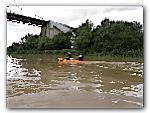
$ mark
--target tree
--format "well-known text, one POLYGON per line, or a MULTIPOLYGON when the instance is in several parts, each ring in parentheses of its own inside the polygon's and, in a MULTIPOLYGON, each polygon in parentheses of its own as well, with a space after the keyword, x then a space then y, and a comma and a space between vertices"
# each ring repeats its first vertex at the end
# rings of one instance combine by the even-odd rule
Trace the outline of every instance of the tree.
POLYGON ((55 49, 59 49, 57 50, 66 49, 70 49, 71 47, 71 43, 70 39, 72 34, 70 32, 68 33, 60 33, 57 35, 53 37, 52 42, 54 47, 52 48, 55 49))
POLYGON ((133 21, 135 22, 119 21, 110 21, 109 19, 105 18, 101 23, 94 28, 93 23, 90 21, 88 19, 77 28, 76 28, 71 32, 64 33, 60 33, 57 35, 52 38, 54 39, 49 39, 49 38, 36 35, 31 35, 29 34, 24 37, 22 37, 20 42, 18 43, 13 43, 12 46, 8 47, 8 51, 12 52, 28 50, 34 51, 35 50, 41 51, 46 50, 54 50, 71 49, 72 44, 75 46, 75 49, 80 52, 89 53, 98 53, 102 55, 113 55, 118 56, 116 55, 125 56, 133 56, 131 57, 143 56, 144 50, 143 27, 140 23, 133 21), (73 40, 73 43, 70 41, 73 40))
POLYGON ((136 22, 116 21, 111 21, 108 19, 104 19, 101 23, 101 27, 100 25, 96 27, 93 31, 93 49, 97 52, 105 52, 106 54, 121 55, 127 55, 128 53, 128 51, 134 51, 141 50, 141 54, 143 50, 143 34, 142 25, 136 22))
POLYGON ((92 39, 92 33, 93 23, 87 19, 85 23, 82 23, 81 27, 80 25, 79 27, 75 32, 76 35, 75 40, 75 47, 79 50, 87 50, 91 47, 92 39))

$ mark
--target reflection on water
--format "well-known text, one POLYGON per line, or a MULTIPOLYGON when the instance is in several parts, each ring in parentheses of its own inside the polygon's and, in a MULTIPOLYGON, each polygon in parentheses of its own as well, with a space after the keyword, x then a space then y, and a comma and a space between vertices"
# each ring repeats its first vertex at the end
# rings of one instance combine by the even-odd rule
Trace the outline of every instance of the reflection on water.
MULTIPOLYGON (((115 95, 120 96, 119 98, 113 97, 111 98, 111 102, 116 104, 120 101, 138 105, 143 107, 143 75, 144 75, 143 70, 143 63, 135 62, 113 62, 95 61, 91 61, 87 64, 77 65, 61 65, 57 63, 56 58, 51 57, 47 55, 35 55, 29 56, 16 58, 9 56, 7 58, 7 98, 14 97, 26 94, 32 94, 37 93, 43 91, 58 90, 56 91, 63 90, 67 90, 69 91, 73 90, 92 92, 100 94, 105 94, 106 97, 111 95, 115 95), (135 98, 133 101, 126 98, 131 97, 135 98), (122 98, 125 95, 126 99, 122 98), (138 99, 142 100, 142 101, 138 101, 138 99)), ((101 98, 103 97, 98 97, 101 98)))

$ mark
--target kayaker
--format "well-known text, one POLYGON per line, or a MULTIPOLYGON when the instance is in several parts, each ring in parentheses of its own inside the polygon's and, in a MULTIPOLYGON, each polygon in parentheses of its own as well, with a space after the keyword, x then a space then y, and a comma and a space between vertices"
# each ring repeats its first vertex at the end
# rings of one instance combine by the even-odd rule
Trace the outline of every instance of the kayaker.
POLYGON ((78 60, 80 61, 83 61, 84 56, 81 54, 78 56, 78 60))
POLYGON ((72 59, 72 55, 71 52, 67 52, 67 55, 69 56, 65 57, 65 59, 70 60, 71 57, 72 59))

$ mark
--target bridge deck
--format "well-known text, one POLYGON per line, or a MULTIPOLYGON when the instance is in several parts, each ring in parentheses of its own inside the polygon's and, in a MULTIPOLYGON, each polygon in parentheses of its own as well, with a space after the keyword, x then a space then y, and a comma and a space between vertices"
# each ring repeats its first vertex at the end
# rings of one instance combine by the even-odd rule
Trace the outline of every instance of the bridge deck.
POLYGON ((34 18, 27 16, 17 14, 13 13, 11 13, 7 12, 7 20, 10 21, 17 21, 18 23, 23 22, 23 24, 28 23, 30 25, 42 26, 47 24, 49 21, 42 20, 40 19, 34 18))

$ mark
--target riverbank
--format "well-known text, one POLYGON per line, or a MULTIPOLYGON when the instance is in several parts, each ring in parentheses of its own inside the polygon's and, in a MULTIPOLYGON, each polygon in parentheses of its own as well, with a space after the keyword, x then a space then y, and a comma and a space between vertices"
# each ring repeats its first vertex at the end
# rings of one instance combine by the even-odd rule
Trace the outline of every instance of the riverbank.
MULTIPOLYGON (((111 61, 116 62, 144 62, 144 57, 132 57, 114 56, 109 55, 103 56, 97 55, 93 55, 89 54, 91 55, 85 55, 84 58, 85 60, 90 61, 106 61, 110 62, 108 61, 113 62, 111 61)), ((12 53, 14 54, 9 54, 13 57, 24 58, 29 57, 33 57, 38 55, 39 57, 42 56, 40 57, 45 56, 49 56, 56 59, 57 61, 57 58, 61 57, 65 57, 67 55, 63 54, 56 54, 44 53, 40 54, 42 53, 32 54, 22 54, 12 53)), ((78 56, 73 55, 74 59, 75 58, 78 56)))
POLYGON ((89 55, 85 57, 89 60, 95 61, 93 60, 104 61, 108 61, 113 62, 111 61, 116 62, 144 62, 144 58, 142 57, 129 57, 115 56, 109 56, 111 55, 103 56, 99 56, 89 55))

